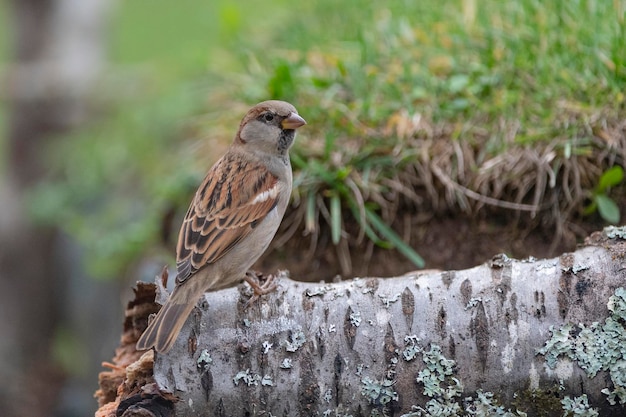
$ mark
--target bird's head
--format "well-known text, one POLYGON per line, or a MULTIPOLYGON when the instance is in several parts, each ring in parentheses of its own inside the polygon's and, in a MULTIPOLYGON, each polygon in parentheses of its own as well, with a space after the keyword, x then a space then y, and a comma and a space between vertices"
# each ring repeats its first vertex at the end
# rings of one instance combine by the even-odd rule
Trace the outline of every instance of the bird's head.
POLYGON ((246 146, 252 146, 256 149, 270 154, 285 155, 288 151, 294 140, 295 136, 295 130, 307 123, 298 113, 294 106, 284 101, 271 100, 262 102, 251 108, 241 122, 238 133, 235 139, 235 144, 246 146))

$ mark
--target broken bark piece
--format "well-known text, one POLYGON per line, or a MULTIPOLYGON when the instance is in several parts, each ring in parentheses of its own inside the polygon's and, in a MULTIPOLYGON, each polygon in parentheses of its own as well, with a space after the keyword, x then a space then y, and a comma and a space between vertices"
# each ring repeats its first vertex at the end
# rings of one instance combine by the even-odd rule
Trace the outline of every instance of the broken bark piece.
MULTIPOLYGON (((161 403, 160 411, 165 401, 173 401, 174 397, 159 393, 155 388, 149 389, 154 383, 153 375, 154 355, 153 351, 139 352, 134 348, 139 336, 146 328, 149 315, 157 312, 161 306, 154 301, 157 294, 157 285, 139 282, 134 290, 135 297, 128 304, 126 309, 122 335, 120 339, 120 344, 111 363, 104 362, 103 366, 111 369, 99 374, 99 388, 95 394, 99 407, 95 417, 110 417, 139 415, 150 416, 143 411, 139 414, 134 414, 133 406, 137 403, 144 401, 148 403, 152 402, 156 396, 160 399, 154 403, 161 403)), ((153 414, 157 416, 167 414, 153 414)))

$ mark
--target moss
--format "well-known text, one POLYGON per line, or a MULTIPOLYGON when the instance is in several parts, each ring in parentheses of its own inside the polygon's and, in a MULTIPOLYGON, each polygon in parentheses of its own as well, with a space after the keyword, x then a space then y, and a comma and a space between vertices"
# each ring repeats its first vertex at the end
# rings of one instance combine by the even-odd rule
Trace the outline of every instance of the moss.
POLYGON ((551 416, 558 415, 562 412, 561 395, 562 386, 556 384, 540 389, 528 389, 518 392, 511 405, 516 408, 524 408, 525 411, 531 415, 544 416, 551 416))

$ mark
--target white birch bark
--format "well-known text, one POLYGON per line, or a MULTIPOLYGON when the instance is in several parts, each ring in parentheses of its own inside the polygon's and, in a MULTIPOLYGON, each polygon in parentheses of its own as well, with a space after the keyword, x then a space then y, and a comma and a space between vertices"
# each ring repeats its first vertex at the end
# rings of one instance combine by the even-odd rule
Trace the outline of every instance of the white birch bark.
MULTIPOLYGON (((174 348, 166 355, 157 355, 154 368, 155 378, 160 388, 181 397, 175 408, 177 416, 336 416, 403 415, 433 399, 424 395, 424 385, 416 381, 417 374, 425 368, 424 355, 434 345, 440 346, 443 356, 456 362, 454 377, 461 381, 463 393, 457 399, 463 408, 463 397, 475 395, 478 390, 491 392, 505 407, 535 415, 537 404, 531 404, 547 392, 559 404, 562 397, 586 394, 592 406, 600 409, 602 415, 622 415, 622 406, 610 406, 602 389, 613 389, 608 373, 601 371, 592 379, 572 360, 560 359, 554 369, 547 367, 545 356, 536 354, 551 336, 550 327, 568 324, 603 322, 608 316, 607 302, 617 289, 626 286, 626 244, 624 240, 602 239, 591 245, 553 259, 541 260, 512 260, 502 255, 483 265, 468 270, 427 273, 416 272, 395 278, 366 278, 330 284, 304 283, 281 277, 278 290, 244 310, 249 293, 244 286, 206 294, 187 322, 174 348), (424 352, 410 349, 417 340, 424 352), (394 383, 385 387, 384 380, 394 383)), ((444 381, 453 384, 450 375, 444 381)))

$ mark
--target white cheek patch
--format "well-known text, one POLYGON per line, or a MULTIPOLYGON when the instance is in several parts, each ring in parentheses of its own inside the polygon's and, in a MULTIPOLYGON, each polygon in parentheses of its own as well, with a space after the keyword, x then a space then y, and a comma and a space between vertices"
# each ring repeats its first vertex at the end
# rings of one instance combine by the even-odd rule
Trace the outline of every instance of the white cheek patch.
POLYGON ((264 191, 256 196, 252 202, 250 203, 252 204, 256 204, 264 202, 268 200, 269 199, 276 199, 279 193, 279 186, 277 182, 271 189, 264 191))

